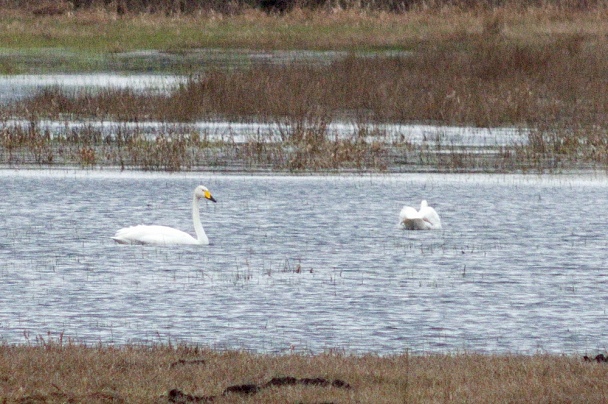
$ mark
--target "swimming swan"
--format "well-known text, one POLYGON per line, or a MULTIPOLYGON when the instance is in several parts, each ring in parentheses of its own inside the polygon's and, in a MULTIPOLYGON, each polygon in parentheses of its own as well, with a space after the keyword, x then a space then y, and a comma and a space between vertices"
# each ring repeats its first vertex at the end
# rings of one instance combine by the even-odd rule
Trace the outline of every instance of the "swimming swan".
POLYGON ((406 230, 426 230, 441 229, 441 222, 438 214, 432 207, 428 206, 427 201, 422 200, 419 212, 414 208, 407 206, 403 207, 400 213, 400 223, 406 230))
POLYGON ((201 223, 199 213, 199 200, 202 198, 216 202, 210 192, 206 187, 200 185, 195 188, 192 203, 192 218, 197 238, 193 237, 189 234, 171 227, 155 225, 140 225, 123 228, 117 231, 112 239, 121 244, 144 244, 167 245, 184 245, 209 244, 208 238, 201 223))

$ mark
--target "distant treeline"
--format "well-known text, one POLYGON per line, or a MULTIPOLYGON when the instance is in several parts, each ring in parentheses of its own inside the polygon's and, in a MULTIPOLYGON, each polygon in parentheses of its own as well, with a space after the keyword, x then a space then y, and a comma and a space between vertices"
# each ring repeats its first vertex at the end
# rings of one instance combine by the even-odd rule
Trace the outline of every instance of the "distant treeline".
POLYGON ((73 10, 83 10, 102 7, 110 11, 114 11, 119 14, 134 13, 163 13, 168 14, 181 13, 186 14, 204 11, 212 11, 225 14, 234 14, 246 9, 260 9, 270 13, 285 13, 295 8, 306 9, 331 9, 335 8, 350 9, 361 9, 378 11, 405 12, 415 9, 428 9, 448 7, 456 7, 464 10, 480 8, 492 8, 508 6, 521 7, 541 7, 545 6, 566 9, 574 9, 585 10, 608 6, 608 0, 33 0, 0 0, 0 6, 6 6, 30 9, 34 7, 54 7, 60 3, 64 5, 68 4, 73 10))

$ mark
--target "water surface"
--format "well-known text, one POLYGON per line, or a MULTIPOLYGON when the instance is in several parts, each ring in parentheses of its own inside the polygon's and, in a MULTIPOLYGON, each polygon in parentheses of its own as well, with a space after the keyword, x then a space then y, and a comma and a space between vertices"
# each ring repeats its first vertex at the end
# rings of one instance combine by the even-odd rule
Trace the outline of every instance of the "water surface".
POLYGON ((0 176, 0 338, 9 343, 23 343, 49 333, 92 343, 118 344, 180 341, 222 348, 248 349, 260 352, 283 352, 291 349, 316 353, 334 348, 359 353, 439 352, 470 351, 488 353, 522 352, 578 353, 604 349, 608 341, 601 325, 607 321, 608 182, 605 177, 554 176, 550 177, 415 174, 382 176, 234 176, 226 175, 4 170, 0 176), (169 247, 116 245, 109 237, 120 227, 141 223, 169 225, 193 233, 190 205, 191 192, 198 183, 208 185, 219 203, 201 205, 201 215, 212 245, 169 247), (407 232, 397 226, 398 212, 404 204, 417 206, 424 197, 438 210, 444 225, 443 231, 407 232))

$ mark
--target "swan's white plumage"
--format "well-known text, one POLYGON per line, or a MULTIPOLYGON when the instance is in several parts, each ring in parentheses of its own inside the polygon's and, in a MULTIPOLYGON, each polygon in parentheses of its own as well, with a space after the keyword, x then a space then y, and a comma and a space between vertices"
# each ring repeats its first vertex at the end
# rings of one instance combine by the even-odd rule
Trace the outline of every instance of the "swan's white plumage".
POLYGON ((166 226, 152 225, 140 225, 123 228, 117 231, 112 239, 121 244, 144 244, 167 245, 177 245, 209 244, 208 238, 200 221, 198 201, 202 198, 216 202, 208 189, 202 185, 195 188, 192 203, 192 215, 194 227, 197 237, 195 238, 189 234, 180 230, 166 226))
MULTIPOLYGON (((202 244, 195 238, 189 234, 177 229, 165 226, 153 225, 137 225, 118 230, 113 238, 116 242, 124 244, 157 244, 161 245, 174 244, 202 244)), ((208 244, 208 241, 204 244, 208 244)))
POLYGON ((432 207, 428 206, 427 201, 423 200, 418 211, 415 208, 407 206, 403 207, 400 213, 400 223, 405 229, 412 230, 426 230, 441 229, 441 221, 438 214, 432 207))

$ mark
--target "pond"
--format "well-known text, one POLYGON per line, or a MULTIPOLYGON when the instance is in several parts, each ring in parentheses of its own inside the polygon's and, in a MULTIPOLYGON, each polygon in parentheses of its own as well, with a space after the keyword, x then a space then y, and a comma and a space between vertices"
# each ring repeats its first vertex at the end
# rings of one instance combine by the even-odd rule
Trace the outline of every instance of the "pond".
POLYGON ((350 56, 373 58, 378 57, 413 57, 413 52, 393 50, 347 51, 281 50, 272 50, 260 51, 248 49, 220 48, 201 48, 183 49, 174 52, 151 49, 143 49, 124 52, 94 53, 71 51, 60 48, 35 48, 21 51, 0 47, 0 64, 5 70, 33 75, 38 74, 55 74, 93 72, 133 74, 134 75, 153 73, 159 74, 181 72, 185 74, 196 73, 210 68, 228 69, 255 66, 261 64, 279 64, 322 65, 350 56))
POLYGON ((115 344, 169 342, 276 353, 290 351, 319 353, 332 349, 355 353, 446 352, 464 351, 486 353, 577 353, 604 349, 608 340, 601 325, 607 320, 608 183, 605 176, 434 175, 430 174, 313 176, 190 174, 159 174, 106 171, 2 170, 0 176, 0 335, 2 342, 24 343, 49 334, 91 343, 115 344), (110 237, 121 227, 138 224, 165 224, 194 234, 190 208, 191 192, 198 183, 208 186, 218 203, 202 203, 200 211, 211 244, 207 246, 132 246, 115 244, 110 237), (404 231, 397 226, 399 211, 404 204, 417 207, 425 198, 440 214, 444 228, 439 231, 404 231))

